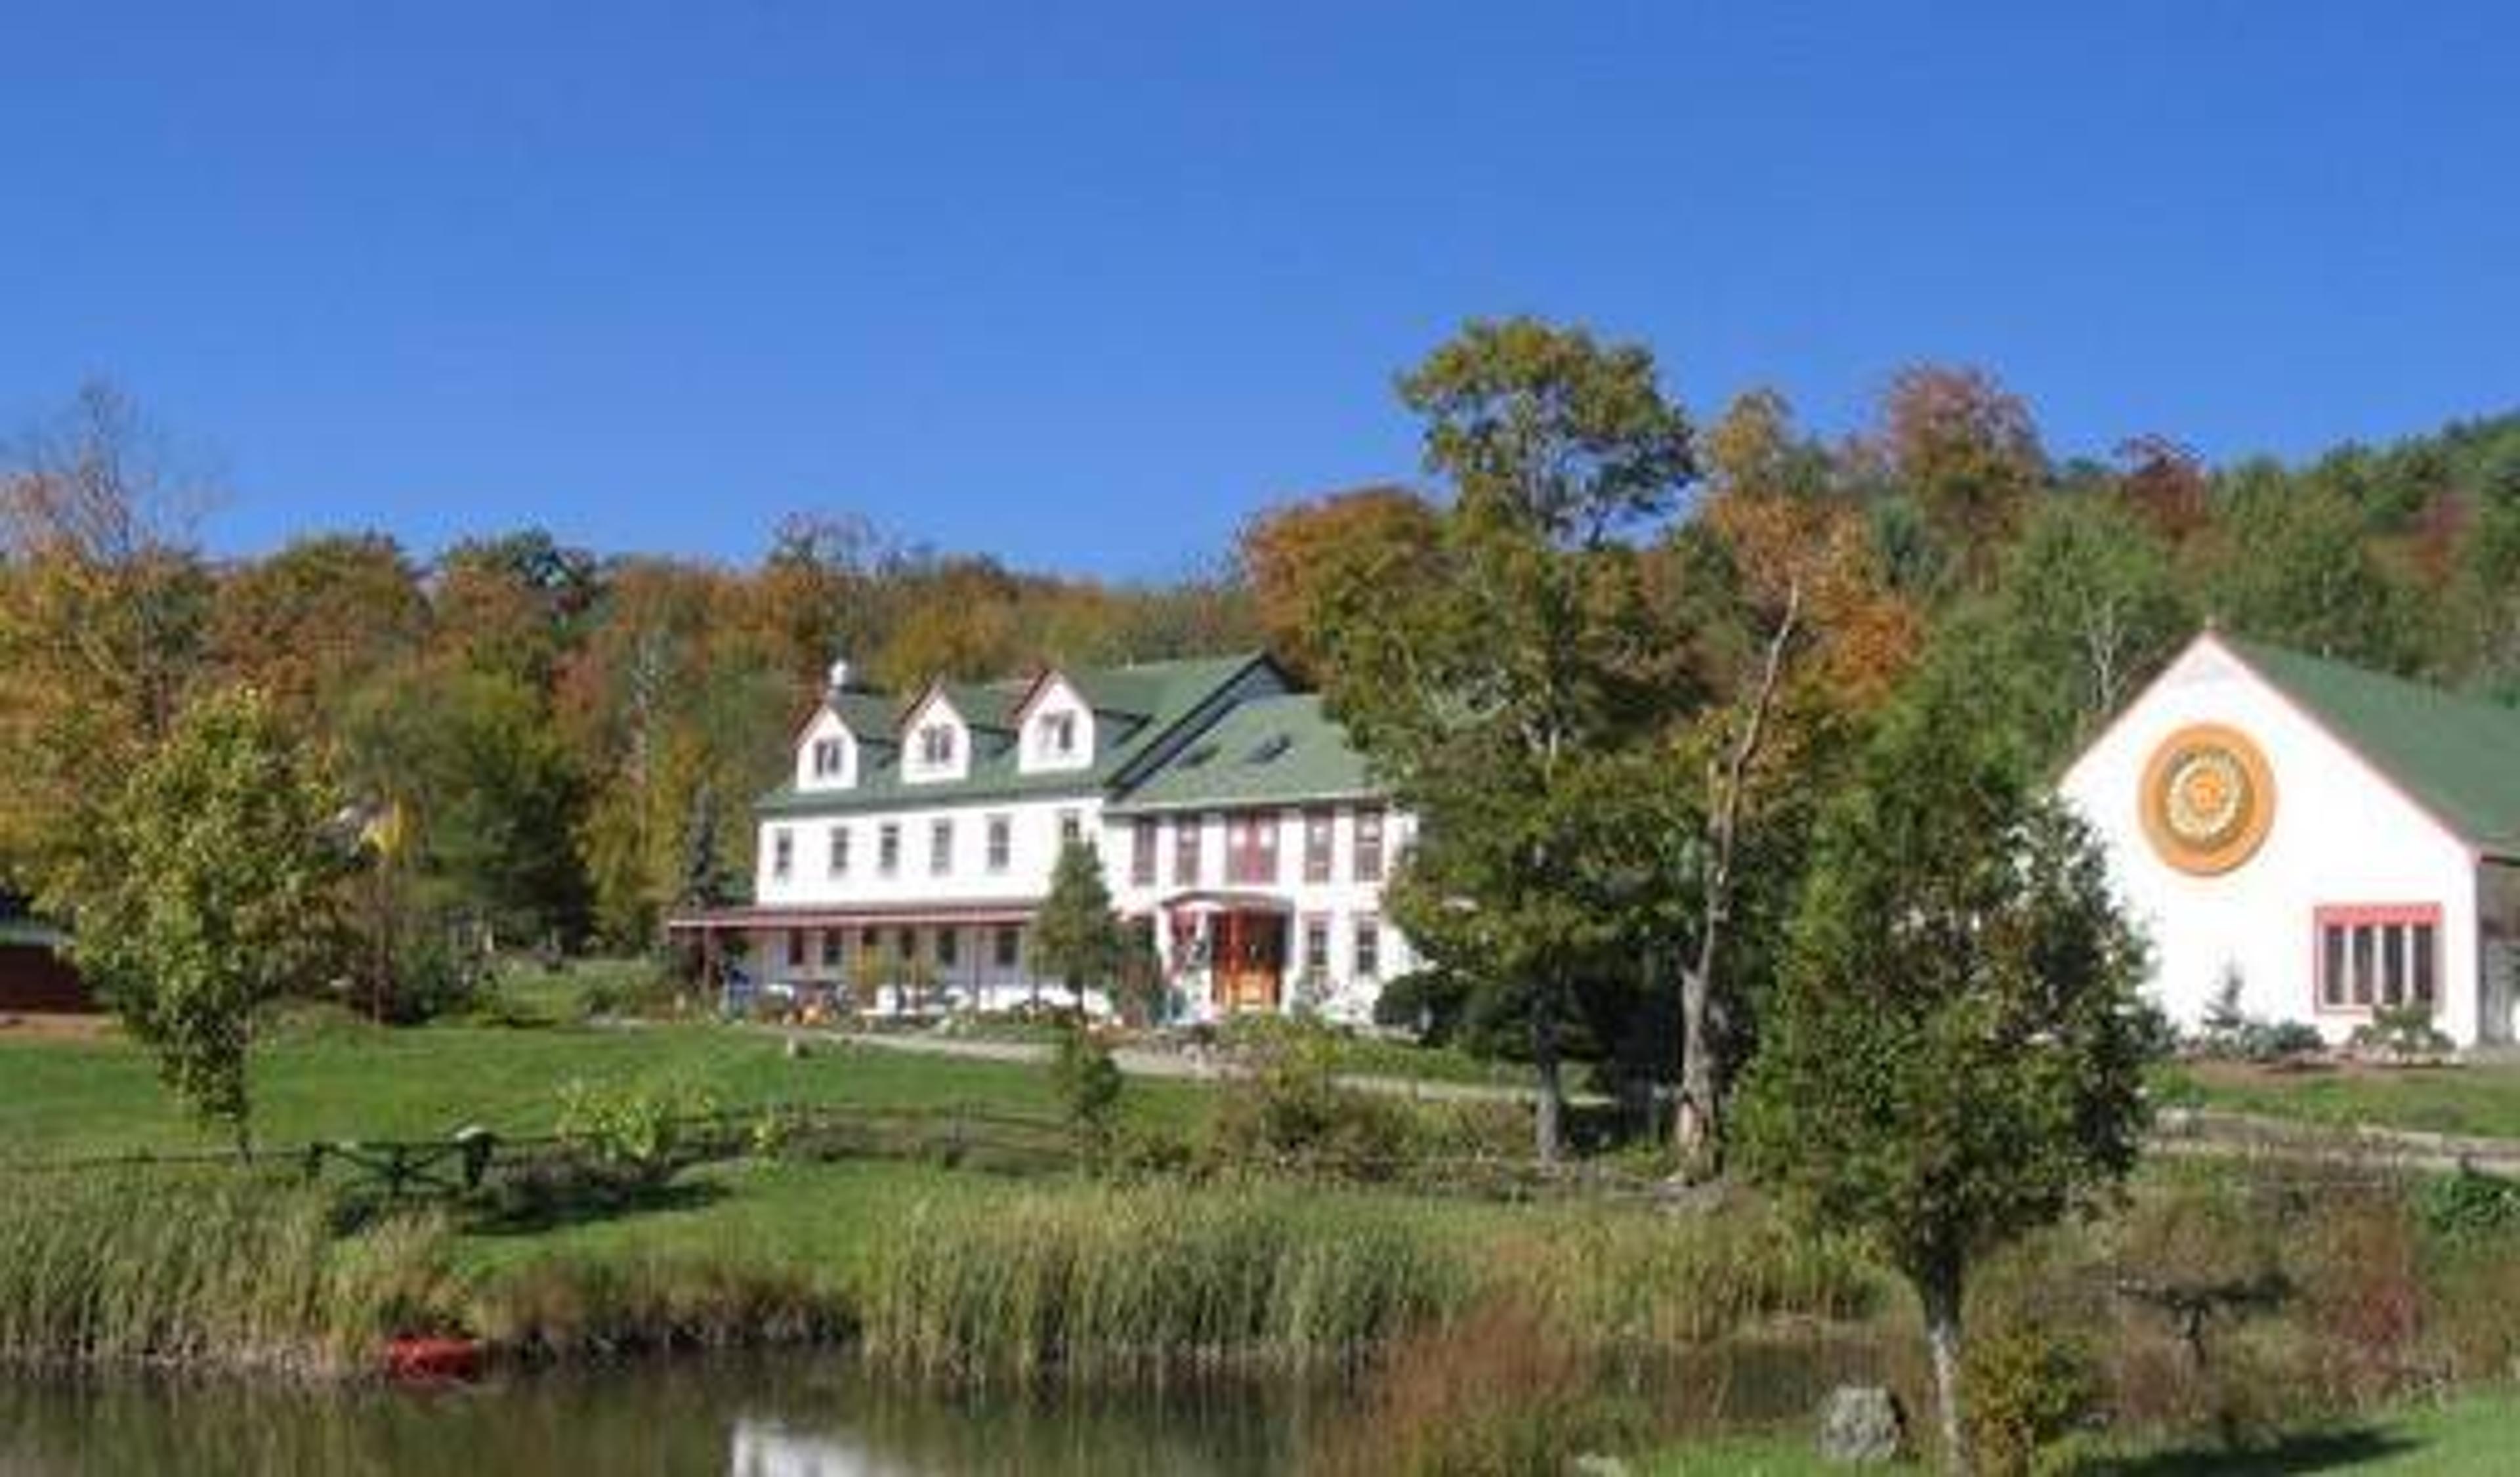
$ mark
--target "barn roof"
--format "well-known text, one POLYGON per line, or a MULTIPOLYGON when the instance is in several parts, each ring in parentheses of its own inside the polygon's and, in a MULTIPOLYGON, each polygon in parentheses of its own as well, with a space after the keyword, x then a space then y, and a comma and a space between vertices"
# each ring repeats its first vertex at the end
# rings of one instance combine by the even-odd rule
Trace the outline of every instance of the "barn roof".
POLYGON ((2520 855, 2520 711, 2499 703, 2266 643, 2220 634, 2213 638, 2359 754, 2474 848, 2498 854, 2520 855))

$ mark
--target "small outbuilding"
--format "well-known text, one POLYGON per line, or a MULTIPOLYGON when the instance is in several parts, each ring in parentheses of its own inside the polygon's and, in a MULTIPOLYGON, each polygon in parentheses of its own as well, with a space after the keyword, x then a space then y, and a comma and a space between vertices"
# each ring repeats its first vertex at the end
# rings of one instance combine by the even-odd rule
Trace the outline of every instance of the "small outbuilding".
POLYGON ((2306 1021, 2336 1041, 2383 1009, 2418 1005, 2461 1047, 2513 1040, 2515 945, 2520 945, 2520 711, 2382 673, 2209 630, 2199 635, 2066 769, 2059 791, 2098 833, 2120 897, 2151 942, 2154 996, 2178 1024, 2193 1029, 2231 981, 2243 1013, 2272 1021, 2306 1021))
POLYGON ((59 929, 27 915, 17 900, 0 894, 0 1014, 71 1013, 93 1011, 96 1002, 67 956, 67 938, 59 929))

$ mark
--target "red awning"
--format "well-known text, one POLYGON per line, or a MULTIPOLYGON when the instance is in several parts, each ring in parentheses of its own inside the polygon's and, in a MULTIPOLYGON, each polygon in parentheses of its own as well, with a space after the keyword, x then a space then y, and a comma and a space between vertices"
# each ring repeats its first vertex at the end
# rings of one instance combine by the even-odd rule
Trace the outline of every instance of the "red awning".
POLYGON ((718 932, 756 929, 819 929, 927 924, 1017 924, 1030 921, 1039 906, 1033 901, 1009 900, 955 903, 922 902, 918 903, 799 906, 742 906, 668 917, 665 927, 673 932, 718 932))

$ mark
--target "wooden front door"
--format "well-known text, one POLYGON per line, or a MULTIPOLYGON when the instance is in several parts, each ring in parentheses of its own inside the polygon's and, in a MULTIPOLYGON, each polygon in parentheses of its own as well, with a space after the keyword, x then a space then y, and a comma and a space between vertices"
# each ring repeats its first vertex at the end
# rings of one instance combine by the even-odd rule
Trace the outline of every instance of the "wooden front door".
POLYGON ((1227 1011, 1273 1010, 1279 1007, 1288 921, 1282 915, 1230 911, 1216 921, 1219 932, 1214 968, 1216 1003, 1227 1011))

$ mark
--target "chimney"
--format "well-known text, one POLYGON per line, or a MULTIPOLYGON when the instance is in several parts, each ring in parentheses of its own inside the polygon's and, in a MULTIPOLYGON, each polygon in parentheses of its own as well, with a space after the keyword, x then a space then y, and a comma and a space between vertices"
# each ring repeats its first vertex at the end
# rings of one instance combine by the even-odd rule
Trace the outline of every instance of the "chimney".
POLYGON ((829 669, 828 691, 830 695, 836 696, 848 690, 852 673, 851 665, 843 655, 833 660, 829 669))

